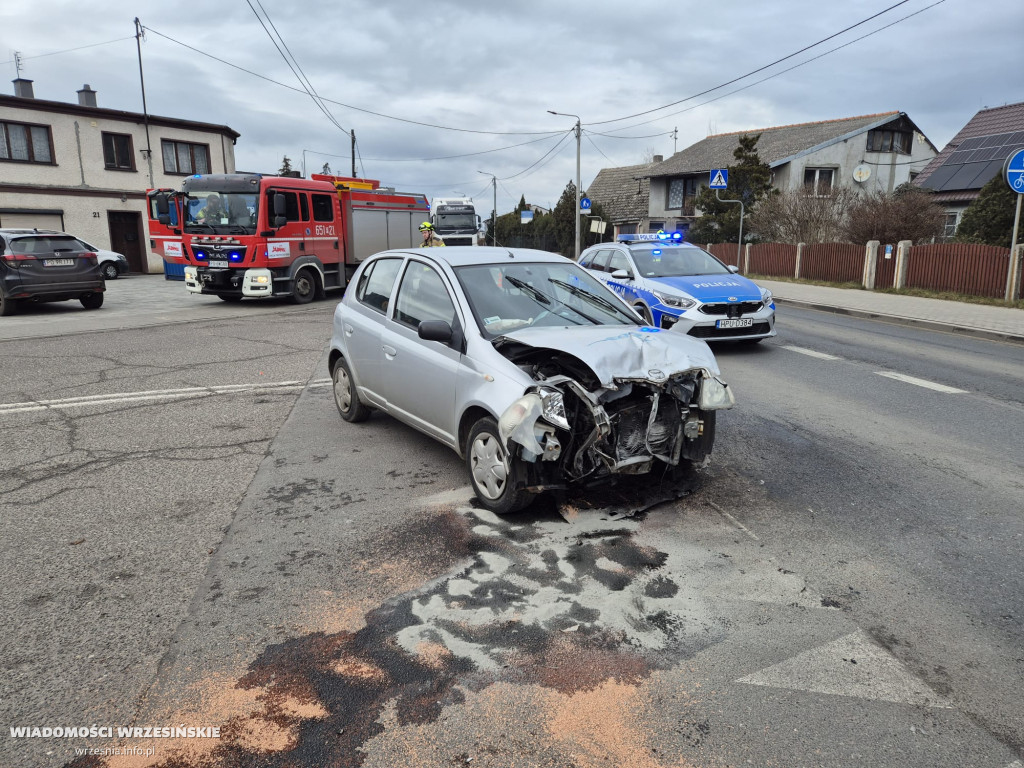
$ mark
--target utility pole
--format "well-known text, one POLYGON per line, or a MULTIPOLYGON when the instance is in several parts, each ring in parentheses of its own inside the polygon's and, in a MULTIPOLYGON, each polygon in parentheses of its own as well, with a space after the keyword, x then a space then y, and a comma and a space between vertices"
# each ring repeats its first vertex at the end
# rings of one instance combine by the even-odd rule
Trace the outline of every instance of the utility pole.
POLYGON ((496 175, 477 170, 478 172, 484 175, 488 175, 492 177, 493 203, 492 214, 491 235, 492 245, 497 245, 496 236, 496 175))
POLYGON ((677 154, 677 147, 678 127, 675 127, 672 133, 673 141, 673 154, 677 154))
POLYGON ((577 115, 569 113, 562 113, 548 110, 549 113, 555 115, 575 117, 576 121, 574 130, 576 139, 576 200, 574 216, 575 220, 575 246, 574 257, 577 262, 579 259, 581 249, 580 210, 581 188, 581 173, 580 169, 581 145, 581 118, 577 115))
POLYGON ((147 146, 145 153, 148 165, 149 173, 149 185, 151 188, 155 186, 154 179, 151 142, 148 111, 146 99, 141 51, 141 40, 144 35, 143 27, 138 17, 135 17, 134 22, 136 29, 136 37, 142 99, 147 146))
POLYGON ((356 137, 354 128, 350 131, 351 139, 351 147, 352 177, 357 179, 356 164, 356 137))

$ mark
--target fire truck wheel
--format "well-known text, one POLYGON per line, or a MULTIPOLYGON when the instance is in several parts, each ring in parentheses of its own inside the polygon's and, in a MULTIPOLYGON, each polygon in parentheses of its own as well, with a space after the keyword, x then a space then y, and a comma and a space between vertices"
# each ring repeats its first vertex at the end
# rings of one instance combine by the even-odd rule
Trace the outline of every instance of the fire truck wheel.
POLYGON ((317 291, 318 281, 315 272, 307 268, 299 270, 294 279, 292 298, 293 303, 298 304, 305 304, 312 301, 317 291))

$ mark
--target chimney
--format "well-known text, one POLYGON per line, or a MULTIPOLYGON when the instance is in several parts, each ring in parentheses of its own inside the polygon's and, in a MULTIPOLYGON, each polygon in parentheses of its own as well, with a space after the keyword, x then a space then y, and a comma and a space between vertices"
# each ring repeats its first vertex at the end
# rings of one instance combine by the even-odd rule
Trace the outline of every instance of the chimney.
POLYGON ((654 163, 658 163, 663 162, 663 155, 654 155, 653 157, 653 161, 654 163))
POLYGON ((84 84, 83 88, 77 91, 78 97, 78 103, 83 106, 92 107, 97 107, 96 92, 92 90, 89 84, 84 84))
POLYGON ((14 85, 14 95, 21 98, 34 99, 34 94, 32 84, 34 81, 20 77, 12 81, 14 85))

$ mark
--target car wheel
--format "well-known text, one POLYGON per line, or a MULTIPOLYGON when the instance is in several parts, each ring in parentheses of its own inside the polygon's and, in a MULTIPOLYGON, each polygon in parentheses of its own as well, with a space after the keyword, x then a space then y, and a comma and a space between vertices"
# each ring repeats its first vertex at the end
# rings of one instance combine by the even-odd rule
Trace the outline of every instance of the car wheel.
POLYGON ((303 268, 295 275, 292 296, 293 303, 298 304, 305 304, 311 302, 316 294, 318 282, 314 273, 311 269, 303 268))
POLYGON ((240 302, 243 298, 243 296, 235 294, 217 294, 219 298, 225 302, 234 303, 240 302))
POLYGON ((333 391, 336 405, 342 418, 347 421, 353 423, 364 421, 369 417, 371 409, 361 402, 348 365, 344 358, 339 357, 334 367, 332 375, 333 383, 333 391))
POLYGON ((103 304, 104 294, 101 292, 86 294, 80 297, 80 302, 85 309, 99 309, 103 304))
POLYGON ((17 300, 12 298, 7 297, 0 293, 0 316, 9 316, 14 314, 17 312, 19 305, 17 300))
POLYGON ((104 279, 109 280, 116 280, 119 276, 119 272, 115 263, 107 263, 102 266, 101 272, 104 279))
POLYGON ((653 325, 653 318, 650 309, 644 304, 638 303, 634 305, 634 309, 643 317, 645 323, 649 326, 653 325))
POLYGON ((497 514, 507 514, 521 510, 531 503, 534 496, 523 489, 515 489, 522 474, 522 462, 510 456, 502 443, 497 425, 492 418, 481 418, 472 428, 467 439, 465 453, 472 486, 481 505, 497 514))

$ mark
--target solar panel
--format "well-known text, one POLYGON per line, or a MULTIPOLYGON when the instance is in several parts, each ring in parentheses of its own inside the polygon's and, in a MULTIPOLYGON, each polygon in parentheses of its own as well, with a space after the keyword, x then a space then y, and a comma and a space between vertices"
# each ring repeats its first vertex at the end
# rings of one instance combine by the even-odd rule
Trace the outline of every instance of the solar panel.
POLYGON ((936 169, 924 182, 922 186, 938 191, 964 190, 980 188, 999 172, 1006 158, 1017 149, 1024 148, 1024 131, 1018 131, 967 138, 946 159, 942 166, 936 169))
POLYGON ((977 137, 975 138, 970 138, 963 141, 958 148, 960 150, 971 150, 981 148, 984 137, 977 137))

